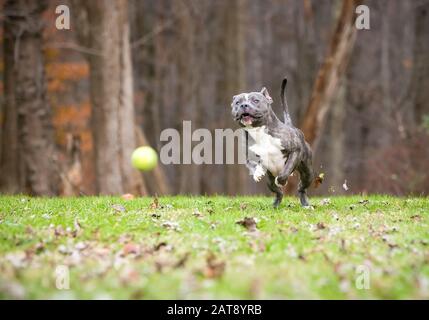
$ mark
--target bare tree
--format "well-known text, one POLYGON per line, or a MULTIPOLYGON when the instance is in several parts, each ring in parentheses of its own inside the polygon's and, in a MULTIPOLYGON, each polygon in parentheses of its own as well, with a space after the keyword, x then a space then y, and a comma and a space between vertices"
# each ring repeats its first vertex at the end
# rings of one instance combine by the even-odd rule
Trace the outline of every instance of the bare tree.
POLYGON ((87 55, 90 68, 90 92, 92 107, 92 129, 94 140, 94 145, 97 191, 102 194, 120 194, 126 192, 142 194, 147 193, 141 174, 130 166, 130 157, 133 150, 136 146, 136 139, 134 125, 133 85, 127 4, 127 0, 109 1, 83 1, 77 0, 72 2, 76 15, 76 23, 79 23, 79 39, 84 46, 90 48, 94 54, 87 55))
POLYGON ((326 114, 329 109, 330 103, 340 80, 346 68, 354 43, 356 35, 356 29, 354 25, 355 8, 362 1, 356 0, 346 0, 342 2, 342 7, 330 45, 328 54, 323 64, 318 73, 309 105, 308 106, 301 126, 307 141, 311 144, 315 144, 317 138, 323 125, 324 119, 326 114))
POLYGON ((4 20, 3 58, 4 64, 4 71, 3 76, 4 88, 3 119, 1 142, 0 173, 0 187, 2 192, 11 193, 16 193, 22 191, 21 175, 20 168, 17 118, 17 109, 15 101, 14 76, 14 50, 15 38, 12 24, 10 8, 14 5, 10 1, 5 4, 4 9, 6 16, 4 20))
POLYGON ((6 120, 2 137, 2 152, 1 171, 8 174, 2 174, 2 183, 8 192, 24 192, 36 195, 53 195, 58 193, 59 176, 55 161, 55 146, 51 118, 51 109, 46 98, 46 84, 42 43, 43 22, 42 15, 47 6, 47 1, 8 0, 4 5, 5 19, 5 65, 6 103, 5 108, 6 120))
POLYGON ((414 110, 414 119, 416 124, 420 125, 425 114, 429 113, 429 93, 427 89, 429 85, 429 46, 428 42, 429 32, 429 1, 422 1, 415 9, 415 33, 414 58, 414 63, 412 79, 412 90, 414 90, 414 101, 415 105, 414 110))

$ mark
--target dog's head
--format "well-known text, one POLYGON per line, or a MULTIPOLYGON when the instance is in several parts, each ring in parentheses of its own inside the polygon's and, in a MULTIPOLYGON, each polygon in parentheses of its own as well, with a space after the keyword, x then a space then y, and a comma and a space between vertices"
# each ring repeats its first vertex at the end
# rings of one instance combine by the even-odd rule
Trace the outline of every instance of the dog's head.
POLYGON ((265 125, 268 117, 271 111, 271 105, 273 101, 265 87, 259 92, 242 93, 234 96, 231 104, 232 110, 232 115, 234 120, 239 123, 240 126, 245 127, 259 127, 265 125))

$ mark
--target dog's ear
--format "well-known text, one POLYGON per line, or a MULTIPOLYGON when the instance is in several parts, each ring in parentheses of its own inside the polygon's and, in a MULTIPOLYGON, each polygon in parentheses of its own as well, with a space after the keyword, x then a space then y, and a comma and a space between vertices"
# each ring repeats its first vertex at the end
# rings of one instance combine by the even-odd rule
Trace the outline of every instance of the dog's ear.
POLYGON ((232 98, 231 107, 235 106, 234 105, 234 103, 236 99, 238 96, 239 95, 234 95, 232 98))
POLYGON ((269 104, 273 103, 273 100, 269 94, 267 89, 264 86, 260 92, 267 100, 269 104))

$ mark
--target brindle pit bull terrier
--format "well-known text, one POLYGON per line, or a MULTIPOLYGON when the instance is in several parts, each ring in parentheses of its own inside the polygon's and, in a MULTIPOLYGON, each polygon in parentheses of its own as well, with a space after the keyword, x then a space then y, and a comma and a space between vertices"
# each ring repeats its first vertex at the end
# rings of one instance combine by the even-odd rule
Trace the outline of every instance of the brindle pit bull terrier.
POLYGON ((245 130, 246 140, 247 166, 255 181, 259 182, 265 174, 268 178, 268 187, 276 195, 273 205, 276 209, 281 203, 283 196, 282 188, 287 184, 288 178, 295 170, 299 172, 300 180, 298 192, 302 207, 310 207, 307 195, 307 190, 313 180, 312 159, 312 153, 309 145, 305 140, 302 131, 293 125, 289 114, 287 102, 285 98, 285 90, 288 79, 284 79, 281 88, 281 101, 284 111, 284 122, 280 120, 273 111, 271 105, 273 101, 265 87, 259 92, 242 93, 234 96, 231 106, 233 119, 245 130))

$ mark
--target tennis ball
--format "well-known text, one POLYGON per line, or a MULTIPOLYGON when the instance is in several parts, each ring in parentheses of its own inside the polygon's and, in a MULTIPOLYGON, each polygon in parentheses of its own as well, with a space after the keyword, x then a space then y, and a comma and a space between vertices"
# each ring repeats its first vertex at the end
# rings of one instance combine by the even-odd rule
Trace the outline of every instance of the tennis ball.
POLYGON ((157 164, 158 160, 158 156, 155 150, 152 148, 148 146, 143 146, 134 150, 131 157, 131 162, 133 166, 137 169, 144 171, 149 171, 155 168, 157 164))

